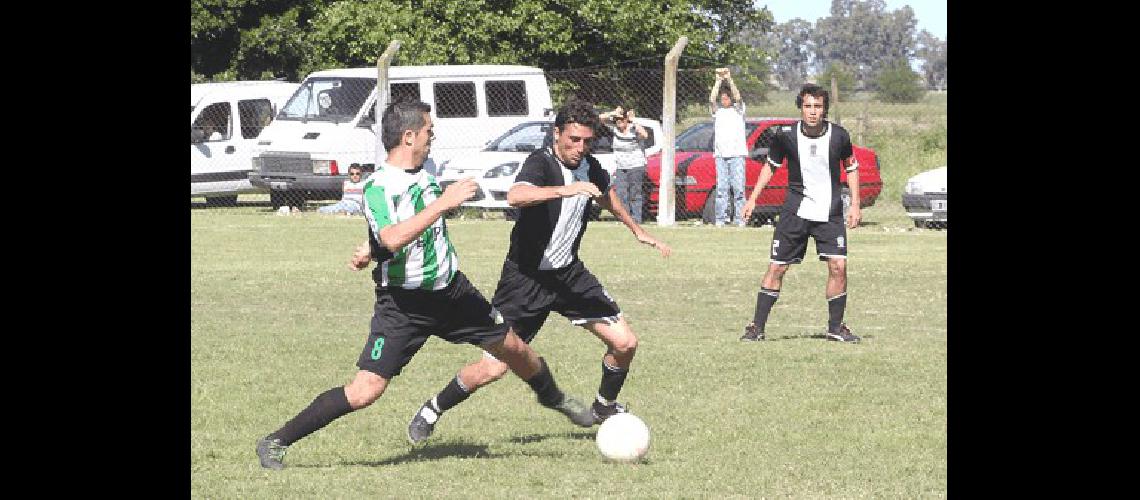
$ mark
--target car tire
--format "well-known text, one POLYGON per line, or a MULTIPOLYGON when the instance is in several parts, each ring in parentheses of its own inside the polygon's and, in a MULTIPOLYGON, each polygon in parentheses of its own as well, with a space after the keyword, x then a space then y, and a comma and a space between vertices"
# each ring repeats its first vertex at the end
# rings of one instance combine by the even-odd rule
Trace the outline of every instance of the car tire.
POLYGON ((702 212, 701 218, 703 224, 711 224, 715 223, 715 193, 710 192, 706 199, 702 212))
POLYGON ((270 204, 272 209, 276 210, 283 206, 287 206, 296 207, 300 210, 305 208, 306 199, 303 192, 295 191, 270 191, 270 204))

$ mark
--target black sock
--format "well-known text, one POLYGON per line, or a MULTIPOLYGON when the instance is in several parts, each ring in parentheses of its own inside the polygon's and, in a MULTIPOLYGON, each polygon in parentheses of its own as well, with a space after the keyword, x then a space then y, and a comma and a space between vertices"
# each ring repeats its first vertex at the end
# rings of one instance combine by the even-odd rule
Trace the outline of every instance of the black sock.
POLYGON ((833 332, 837 330, 842 322, 846 304, 846 293, 844 292, 834 297, 828 298, 828 310, 829 314, 828 329, 829 332, 833 332))
POLYGON ((618 394, 623 386, 628 373, 628 369, 608 365, 603 358, 602 369, 603 367, 602 376, 598 391, 598 397, 604 399, 603 404, 610 404, 616 400, 618 394))
POLYGON ((564 398, 564 394, 558 388, 546 364, 544 359, 540 356, 540 371, 529 379, 525 381, 532 389, 536 393, 539 403, 546 407, 552 407, 563 402, 564 398))
POLYGON ((440 414, 461 403, 469 397, 470 393, 462 384, 457 374, 441 392, 429 402, 433 410, 440 414))
POLYGON ((764 332, 765 325, 769 314, 772 308, 778 299, 779 295, 779 290, 769 289, 761 286, 761 290, 757 295, 757 300, 755 308, 753 323, 755 324, 758 332, 764 332))
POLYGON ((333 388, 317 396, 310 405, 294 417, 278 430, 267 437, 271 439, 280 439, 282 444, 287 446, 322 428, 334 420, 353 411, 346 397, 343 386, 333 388))

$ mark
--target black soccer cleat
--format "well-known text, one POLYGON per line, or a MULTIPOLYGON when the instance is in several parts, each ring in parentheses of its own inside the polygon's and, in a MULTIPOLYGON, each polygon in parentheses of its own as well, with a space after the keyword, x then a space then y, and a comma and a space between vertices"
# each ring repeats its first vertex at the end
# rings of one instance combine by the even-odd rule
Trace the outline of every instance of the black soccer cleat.
POLYGON ((286 453, 287 446, 281 444, 280 439, 269 439, 268 437, 257 440, 256 451, 262 467, 270 469, 279 470, 284 468, 283 459, 286 453))
POLYGON ((409 424, 408 429, 408 438, 413 445, 417 444, 421 441, 431 436, 434 429, 434 423, 438 420, 439 416, 430 406, 429 402, 425 402, 423 406, 418 410, 409 424))
POLYGON ((759 331, 754 323, 749 323, 745 328, 745 334, 739 339, 742 341, 762 341, 766 339, 765 332, 759 331))
POLYGON ((594 423, 600 424, 613 415, 620 413, 626 413, 627 411, 624 405, 615 401, 612 405, 607 405, 595 400, 591 406, 591 411, 594 423))
POLYGON ((595 422, 591 409, 581 402, 574 398, 569 396, 565 396, 562 402, 557 405, 549 407, 561 413, 571 420, 576 425, 583 427, 591 427, 595 422))
POLYGON ((845 324, 841 324, 835 331, 830 331, 826 332, 825 336, 828 340, 852 343, 860 343, 861 338, 853 334, 845 324))

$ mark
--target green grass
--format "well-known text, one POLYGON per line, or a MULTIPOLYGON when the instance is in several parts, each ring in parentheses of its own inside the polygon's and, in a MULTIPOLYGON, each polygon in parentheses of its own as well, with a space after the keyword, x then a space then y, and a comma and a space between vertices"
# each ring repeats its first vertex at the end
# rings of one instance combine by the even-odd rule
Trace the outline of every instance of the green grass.
MULTIPOLYGON (((847 322, 865 341, 846 346, 812 337, 826 324, 825 267, 810 249, 805 263, 791 270, 768 325, 769 342, 744 345, 737 340, 752 312, 773 228, 646 227, 675 248, 673 258, 663 260, 614 222, 592 223, 582 243, 581 256, 620 304, 642 343, 621 397, 652 429, 652 445, 646 464, 619 465, 602 462, 593 442, 593 431, 573 427, 560 416, 537 405, 527 386, 512 375, 482 390, 444 416, 428 444, 413 449, 405 439, 408 417, 464 364, 479 357, 478 349, 432 339, 374 405, 344 417, 290 447, 284 471, 261 470, 253 450, 256 439, 278 428, 322 392, 349 380, 366 336, 374 301, 369 272, 351 272, 345 265, 353 247, 364 238, 363 219, 305 212, 285 218, 261 206, 191 209, 191 495, 195 498, 621 497, 640 498, 939 498, 947 496, 946 383, 946 231, 915 230, 897 207, 885 204, 865 210, 866 226, 849 233, 851 252, 847 322)), ((603 344, 555 313, 534 342, 565 391, 590 398, 597 388, 603 344)), ((465 272, 490 297, 507 247, 511 224, 500 220, 451 220, 448 224, 465 272)))

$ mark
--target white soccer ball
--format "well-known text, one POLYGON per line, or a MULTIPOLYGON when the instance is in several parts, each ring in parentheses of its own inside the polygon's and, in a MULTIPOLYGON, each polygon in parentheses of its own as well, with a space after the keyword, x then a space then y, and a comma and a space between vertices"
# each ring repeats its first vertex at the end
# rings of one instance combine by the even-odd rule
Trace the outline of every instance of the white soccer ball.
POLYGON ((638 417, 630 413, 618 413, 606 419, 599 427, 596 436, 596 444, 602 455, 611 460, 622 462, 634 462, 640 460, 647 454, 650 443, 650 432, 645 423, 638 417))

